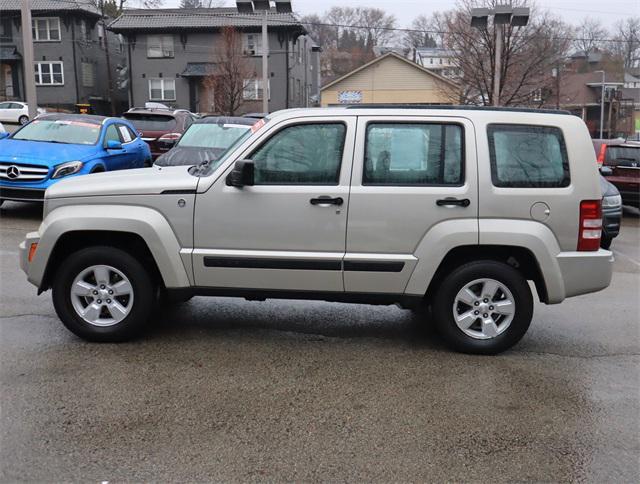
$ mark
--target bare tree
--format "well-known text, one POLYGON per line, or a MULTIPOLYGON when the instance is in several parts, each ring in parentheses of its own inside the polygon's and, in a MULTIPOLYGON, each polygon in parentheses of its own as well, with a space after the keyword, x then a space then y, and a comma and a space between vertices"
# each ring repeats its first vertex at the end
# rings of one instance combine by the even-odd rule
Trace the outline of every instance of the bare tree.
POLYGON ((574 47, 578 50, 583 52, 587 56, 595 50, 603 49, 605 45, 604 40, 608 34, 607 30, 603 25, 601 21, 593 18, 587 17, 579 24, 574 33, 576 38, 574 41, 574 47))
MULTIPOLYGON (((457 9, 437 16, 438 22, 442 25, 441 30, 445 30, 444 45, 453 51, 452 62, 462 71, 463 103, 492 105, 493 101, 493 86, 497 35, 503 35, 502 67, 499 90, 499 98, 502 105, 530 105, 541 102, 541 95, 553 86, 552 70, 567 53, 570 46, 566 25, 546 12, 541 12, 532 7, 529 23, 526 27, 515 27, 508 25, 501 29, 489 22, 487 29, 477 29, 470 26, 470 10, 479 4, 471 0, 462 0, 457 9)), ((515 7, 525 5, 525 0, 512 0, 515 7)), ((482 4, 493 7, 499 0, 491 0, 482 4)))
POLYGON ((403 44, 409 49, 413 50, 420 47, 437 47, 439 38, 432 32, 436 30, 434 23, 434 18, 423 15, 419 15, 418 17, 414 18, 410 26, 411 30, 406 32, 403 39, 403 44))
POLYGON ((213 73, 205 77, 203 81, 205 88, 213 90, 216 110, 225 115, 233 116, 243 103, 244 97, 245 80, 256 78, 255 72, 251 67, 248 60, 243 53, 241 35, 234 27, 224 27, 221 32, 221 40, 214 50, 213 58, 214 62, 213 73))
POLYGON ((640 67, 640 17, 627 17, 626 19, 619 21, 614 25, 613 42, 610 42, 609 49, 613 54, 622 59, 625 68, 640 67))
POLYGON ((180 0, 180 8, 213 8, 220 7, 224 5, 224 0, 180 0))

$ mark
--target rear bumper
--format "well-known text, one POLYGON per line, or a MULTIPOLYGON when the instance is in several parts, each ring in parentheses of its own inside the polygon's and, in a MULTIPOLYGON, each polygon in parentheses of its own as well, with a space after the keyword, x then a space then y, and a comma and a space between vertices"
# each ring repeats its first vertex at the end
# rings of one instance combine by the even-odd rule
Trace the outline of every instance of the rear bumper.
POLYGON ((556 257, 563 281, 564 285, 564 293, 565 297, 570 297, 599 291, 609 286, 612 278, 614 257, 612 252, 601 249, 600 250, 591 252, 562 252, 556 257))
POLYGON ((44 198, 45 189, 29 188, 20 188, 0 186, 0 199, 7 200, 23 201, 42 202, 44 198))

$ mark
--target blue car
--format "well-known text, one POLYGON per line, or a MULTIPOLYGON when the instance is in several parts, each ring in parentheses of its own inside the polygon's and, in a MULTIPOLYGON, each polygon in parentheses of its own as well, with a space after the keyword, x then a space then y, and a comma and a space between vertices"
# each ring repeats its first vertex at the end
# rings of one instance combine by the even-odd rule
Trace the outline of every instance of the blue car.
POLYGON ((99 172, 143 167, 151 164, 151 154, 149 146, 142 140, 133 126, 125 119, 88 115, 62 114, 51 114, 40 116, 11 135, 0 133, 0 205, 6 200, 29 201, 42 201, 47 187, 64 178, 99 172))

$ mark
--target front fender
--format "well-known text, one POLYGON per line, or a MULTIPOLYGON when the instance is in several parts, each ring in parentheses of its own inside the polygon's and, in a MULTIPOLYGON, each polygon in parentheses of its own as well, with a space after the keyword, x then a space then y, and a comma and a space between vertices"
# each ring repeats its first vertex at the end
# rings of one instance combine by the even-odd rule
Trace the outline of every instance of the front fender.
POLYGON ((38 247, 34 258, 28 266, 27 274, 29 282, 40 287, 51 254, 59 238, 66 233, 77 231, 104 231, 134 233, 142 237, 154 258, 165 285, 169 288, 190 287, 188 275, 180 257, 180 245, 168 221, 157 211, 143 206, 106 205, 74 205, 57 208, 47 215, 38 231, 38 247))

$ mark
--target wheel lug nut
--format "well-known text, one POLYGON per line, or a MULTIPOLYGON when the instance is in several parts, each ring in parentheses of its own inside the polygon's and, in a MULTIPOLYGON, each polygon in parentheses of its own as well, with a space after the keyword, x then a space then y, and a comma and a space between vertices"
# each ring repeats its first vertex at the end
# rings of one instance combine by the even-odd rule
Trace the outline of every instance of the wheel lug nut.
POLYGON ((101 299, 97 299, 96 303, 97 302, 99 304, 103 303, 102 302, 102 300, 101 299))
POLYGON ((105 285, 100 285, 100 289, 105 289, 105 285))
POLYGON ((479 313, 478 309, 477 311, 476 309, 474 312, 474 315, 478 315, 479 313))
POLYGON ((486 314, 485 312, 483 315, 484 318, 487 318, 488 316, 487 312, 486 314))
POLYGON ((475 301, 474 304, 474 306, 478 306, 480 304, 479 301, 475 301))
POLYGON ((494 306, 489 306, 489 310, 494 310, 494 306))
POLYGON ((98 295, 98 291, 96 290, 94 290, 93 293, 94 295, 98 295))
POLYGON ((107 304, 111 304, 112 300, 111 302, 111 299, 108 299, 106 300, 107 304))
POLYGON ((109 290, 108 292, 111 296, 113 294, 113 290, 109 290))
POLYGON ((489 301, 489 300, 485 298, 484 300, 483 298, 483 302, 485 303, 488 303, 489 301))

